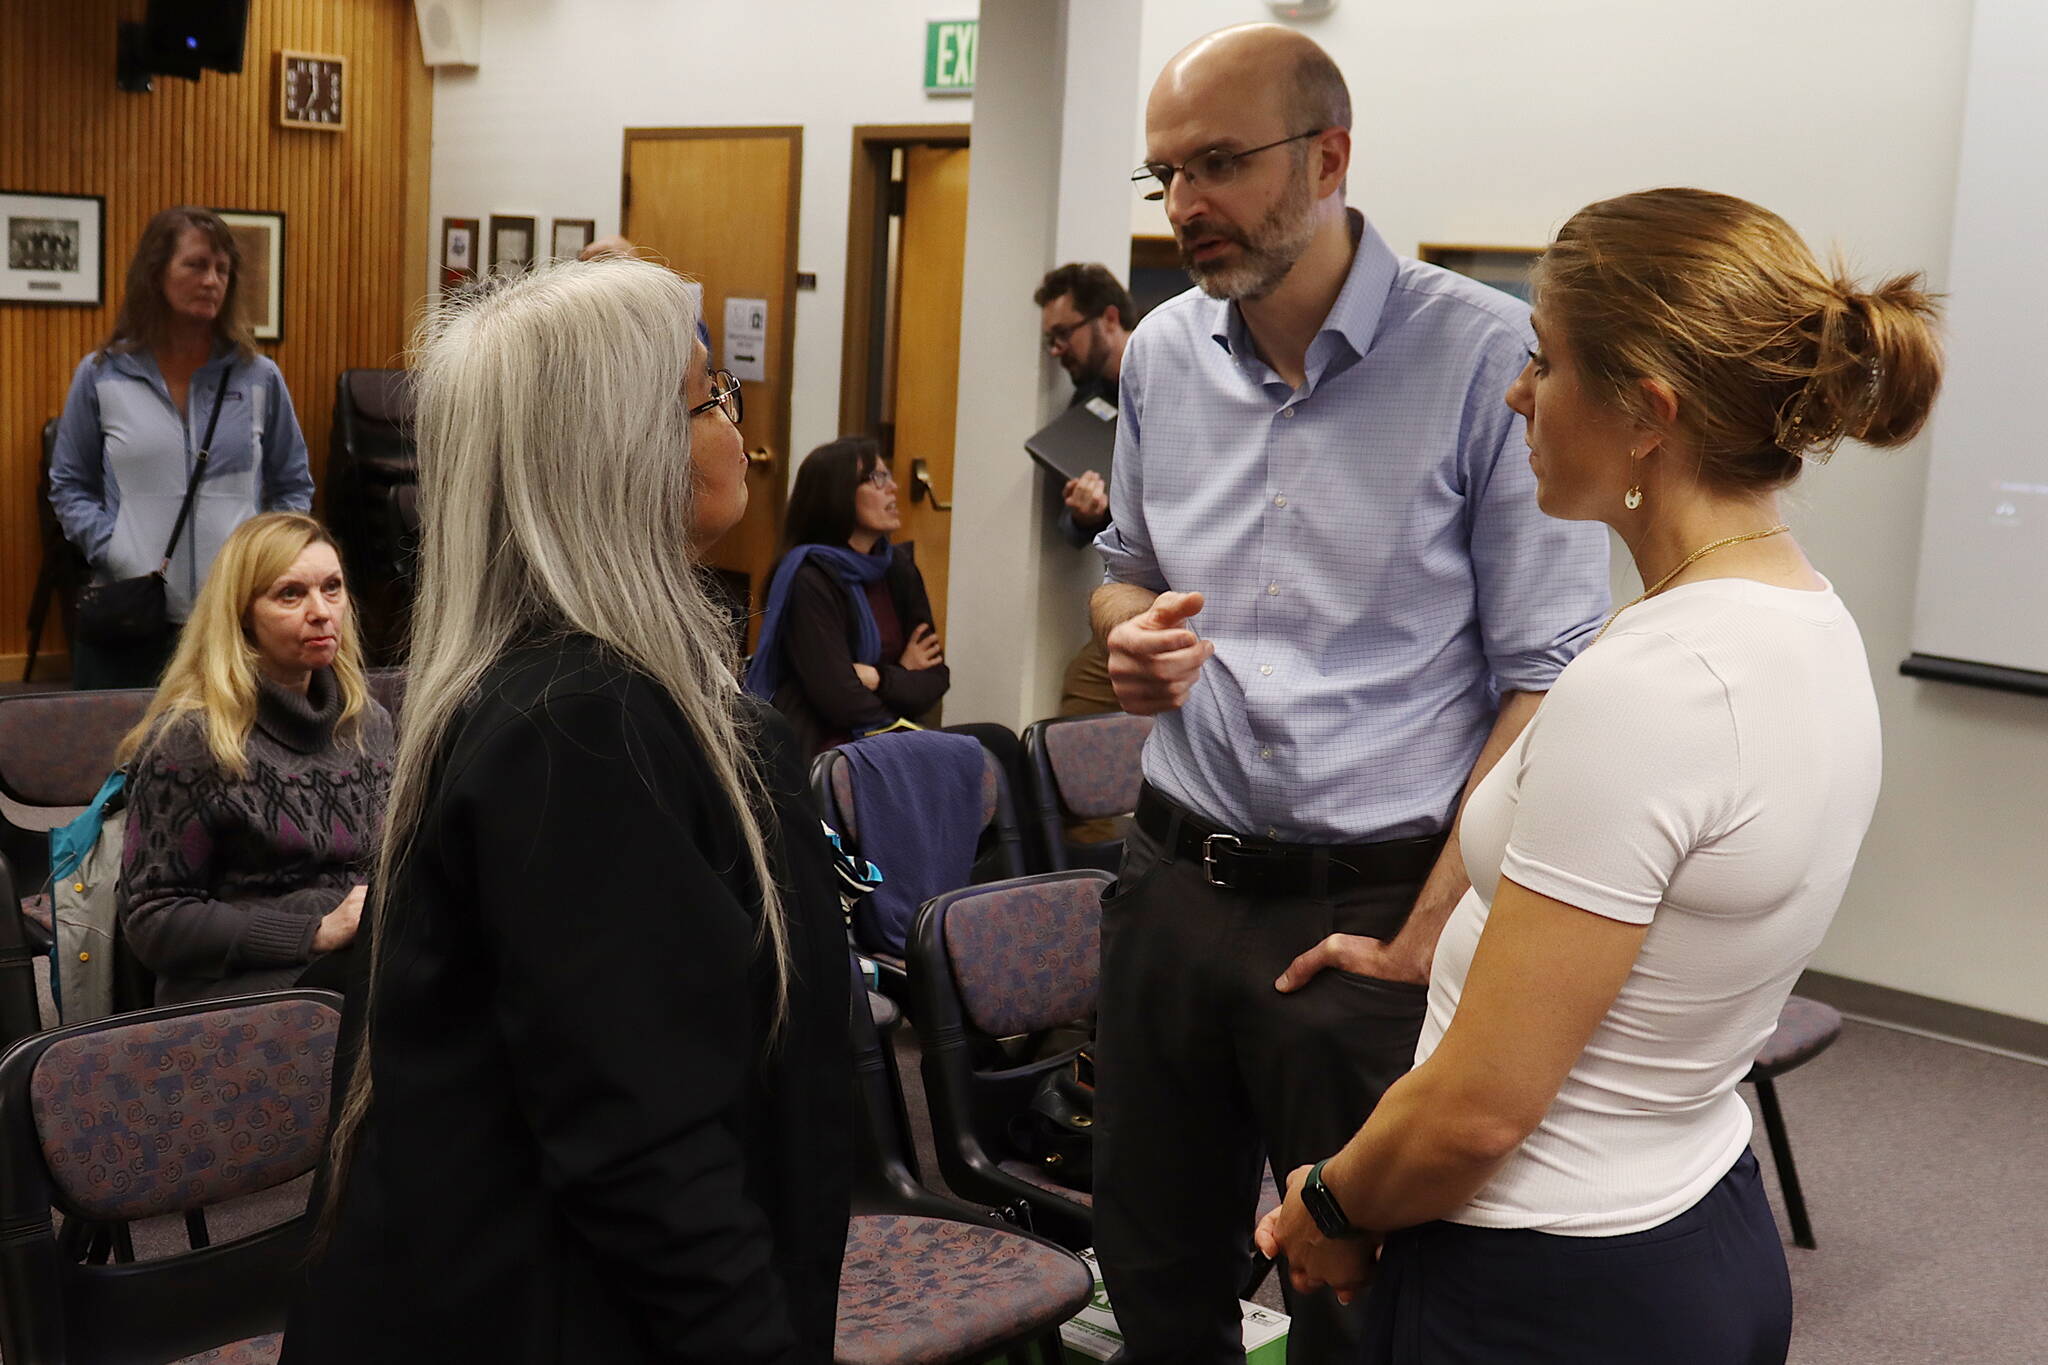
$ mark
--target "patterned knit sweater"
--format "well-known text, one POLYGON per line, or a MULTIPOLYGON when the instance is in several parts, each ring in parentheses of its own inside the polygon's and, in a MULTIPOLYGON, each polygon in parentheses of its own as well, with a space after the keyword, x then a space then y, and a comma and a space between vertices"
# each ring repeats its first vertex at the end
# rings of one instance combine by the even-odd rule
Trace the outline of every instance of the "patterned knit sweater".
POLYGON ((304 696, 262 679, 255 723, 246 741, 247 775, 232 777, 213 760, 199 716, 188 714, 165 724, 129 769, 125 850, 118 897, 120 924, 137 957, 157 976, 157 1002, 167 1004, 280 988, 294 983, 315 955, 312 946, 318 922, 368 876, 390 781, 394 729, 389 714, 371 698, 351 734, 334 737, 342 701, 330 670, 315 671, 304 696))

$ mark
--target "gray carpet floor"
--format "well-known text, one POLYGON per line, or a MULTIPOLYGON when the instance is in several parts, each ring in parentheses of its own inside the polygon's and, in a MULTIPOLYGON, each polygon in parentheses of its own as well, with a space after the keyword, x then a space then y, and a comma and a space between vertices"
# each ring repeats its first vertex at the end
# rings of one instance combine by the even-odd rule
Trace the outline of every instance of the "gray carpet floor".
MULTIPOLYGON (((1833 1049, 1778 1083, 1818 1242, 1817 1251, 1786 1246, 1798 1309, 1791 1360, 1797 1365, 2039 1365, 2048 1355, 2048 1067, 1852 1020, 1833 1049)), ((244 1234, 303 1208, 306 1180, 211 1212, 216 1241, 244 1234)), ((938 1183, 914 1040, 907 1027, 898 1038, 899 1058, 926 1176, 938 1183)), ((184 1246, 182 1223, 158 1219, 137 1229, 138 1254, 159 1255, 184 1246)), ((1781 1228, 1786 1225, 1759 1122, 1757 1142, 1781 1228)), ((1278 1306, 1277 1280, 1270 1279, 1259 1297, 1278 1306)))

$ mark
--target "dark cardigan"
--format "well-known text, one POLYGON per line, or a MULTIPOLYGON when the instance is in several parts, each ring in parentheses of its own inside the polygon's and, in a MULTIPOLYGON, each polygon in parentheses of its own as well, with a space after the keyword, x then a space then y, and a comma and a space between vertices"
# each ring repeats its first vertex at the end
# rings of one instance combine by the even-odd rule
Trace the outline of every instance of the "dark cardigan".
MULTIPOLYGON (((852 1112, 847 945, 824 840, 784 725, 752 698, 777 817, 771 828, 795 971, 786 1020, 771 1044, 774 977, 759 927, 759 898, 728 806, 687 723, 664 692, 581 637, 522 647, 495 665, 447 735, 412 848, 391 889, 405 913, 382 927, 368 1056, 375 1096, 344 1186, 335 1234, 288 1326, 286 1363, 486 1359, 495 1362, 828 1362, 847 1222, 852 1112)), ((360 1028, 361 1008, 351 999, 344 1033, 360 1028)))
MULTIPOLYGON (((786 678, 774 695, 774 704, 787 718, 805 757, 853 736, 888 726, 898 719, 916 719, 935 708, 950 686, 950 672, 944 663, 925 670, 908 670, 889 659, 879 665, 880 687, 870 692, 853 673, 856 628, 844 583, 814 558, 800 567, 792 583, 781 634, 788 665, 786 678)), ((920 625, 934 625, 934 615, 910 544, 895 545, 885 582, 906 642, 920 625)))
POLYGON ((260 678, 256 718, 245 744, 247 772, 239 777, 222 770, 209 749, 202 717, 192 712, 164 722, 129 770, 125 845, 116 905, 123 933, 138 959, 157 976, 156 1003, 167 1004, 280 988, 295 983, 315 956, 311 945, 318 925, 371 870, 382 819, 393 751, 392 718, 370 697, 352 735, 334 736, 343 701, 329 669, 314 672, 304 696, 260 678))

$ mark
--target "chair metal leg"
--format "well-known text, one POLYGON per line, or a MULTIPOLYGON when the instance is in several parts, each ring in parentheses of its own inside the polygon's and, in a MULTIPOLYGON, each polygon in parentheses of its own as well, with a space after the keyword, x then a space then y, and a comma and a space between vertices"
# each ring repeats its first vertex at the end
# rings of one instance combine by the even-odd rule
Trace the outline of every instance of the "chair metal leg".
POLYGON ((133 1244, 130 1224, 122 1222, 113 1225, 113 1259, 116 1264, 130 1264, 136 1260, 133 1244))
POLYGON ((185 1212, 184 1218, 188 1235, 188 1241, 192 1250, 204 1249, 210 1245, 210 1234, 203 1210, 199 1209, 190 1209, 185 1212))
POLYGON ((1767 1137, 1777 1171, 1795 1244, 1804 1249, 1815 1249, 1817 1245, 1813 1234, 1773 1081, 1767 1077, 1759 1077, 1755 1083, 1767 1137))

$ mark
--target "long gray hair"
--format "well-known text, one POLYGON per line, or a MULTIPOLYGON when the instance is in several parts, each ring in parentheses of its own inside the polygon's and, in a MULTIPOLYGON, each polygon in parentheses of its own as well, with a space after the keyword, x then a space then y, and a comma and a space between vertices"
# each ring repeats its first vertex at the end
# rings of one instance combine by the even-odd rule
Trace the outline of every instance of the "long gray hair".
MULTIPOLYGON (((414 344, 423 540, 412 629, 407 693, 373 894, 372 981, 389 935, 402 925, 408 908, 389 893, 418 833, 432 769, 456 714, 494 664, 522 635, 537 628, 585 633, 665 689, 685 716, 731 806, 762 898, 761 929, 776 965, 778 1023, 786 1012, 790 961, 785 922, 762 823, 769 799, 738 710, 729 627, 703 588, 689 548, 695 494, 684 376, 696 357, 699 294, 679 276, 647 261, 615 257, 550 265, 439 308, 424 321, 414 344)), ((345 1183, 348 1157, 372 1096, 368 1009, 358 1062, 335 1131, 330 1195, 345 1183)))

